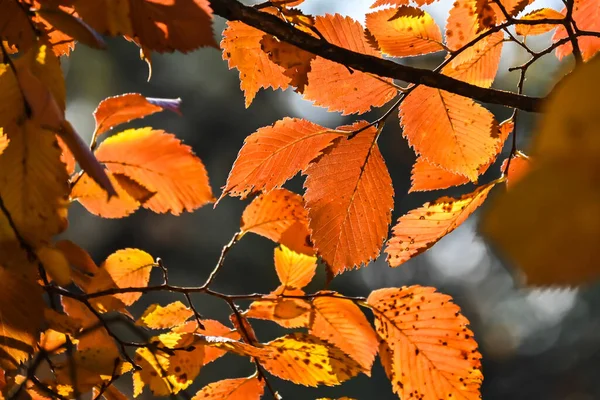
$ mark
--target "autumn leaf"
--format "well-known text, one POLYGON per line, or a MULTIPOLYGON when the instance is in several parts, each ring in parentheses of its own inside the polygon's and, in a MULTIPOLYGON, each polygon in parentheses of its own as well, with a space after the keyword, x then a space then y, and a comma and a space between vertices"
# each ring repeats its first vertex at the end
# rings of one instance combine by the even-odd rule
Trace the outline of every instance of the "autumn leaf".
POLYGON ((69 262, 61 250, 50 246, 45 246, 37 249, 36 254, 45 271, 47 272, 52 281, 53 281, 60 286, 67 286, 72 282, 69 262))
POLYGON ((338 385, 358 374, 361 370, 361 366, 337 348, 313 336, 302 333, 293 333, 264 344, 268 348, 274 350, 272 358, 259 358, 262 367, 270 373, 282 379, 306 386, 315 387, 319 385, 333 386, 338 385))
POLYGON ((310 232, 308 228, 308 214, 304 206, 304 201, 301 196, 286 189, 275 189, 267 193, 259 196, 250 203, 243 212, 241 223, 241 230, 242 234, 249 232, 263 236, 283 245, 296 252, 309 255, 315 254, 310 241, 310 232))
POLYGON ((467 176, 472 181, 477 181, 479 167, 489 162, 492 158, 500 140, 497 123, 492 113, 471 99, 429 87, 419 86, 409 94, 401 104, 399 114, 403 128, 403 134, 416 153, 424 157, 429 161, 449 171, 467 176))
MULTIPOLYGON (((435 164, 430 162, 424 157, 420 156, 416 160, 411 172, 411 187, 408 192, 436 190, 469 183, 469 179, 463 175, 449 171, 435 164)), ((509 119, 502 122, 499 127, 499 136, 493 157, 485 164, 479 167, 478 173, 482 175, 486 172, 490 165, 494 163, 497 157, 501 152, 508 137, 514 129, 514 125, 513 120, 509 119)))
POLYGON ((158 213, 164 213, 169 212, 175 215, 179 215, 184 211, 190 211, 202 206, 213 200, 212 192, 210 187, 206 170, 200 159, 195 156, 189 146, 184 145, 172 135, 160 130, 153 130, 149 128, 127 130, 112 136, 103 141, 95 153, 99 161, 105 164, 111 172, 125 175, 155 194, 142 206, 158 213))
POLYGON ((531 168, 532 164, 531 159, 521 152, 517 152, 515 156, 510 159, 510 163, 508 165, 509 159, 505 159, 501 165, 500 169, 503 174, 506 172, 506 180, 507 188, 511 189, 515 183, 519 181, 524 176, 528 173, 531 168), (507 164, 508 166, 508 171, 506 171, 507 164))
MULTIPOLYGON (((199 327, 197 321, 189 321, 182 325, 175 327, 172 331, 176 333, 196 333, 201 335, 223 337, 239 341, 242 338, 239 332, 230 328, 215 320, 205 320, 207 319, 201 321, 203 327, 199 327)), ((204 350, 204 357, 203 361, 205 365, 217 359, 226 354, 227 351, 216 347, 207 346, 204 350)))
POLYGON ((307 75, 311 68, 310 63, 316 56, 297 47, 279 40, 273 36, 269 35, 264 35, 260 42, 261 48, 269 57, 271 61, 285 69, 283 73, 291 79, 290 85, 296 88, 297 92, 302 93, 306 84, 308 79, 307 75))
MULTIPOLYGON (((343 137, 331 151, 326 154, 306 170, 307 178, 305 182, 305 198, 310 220, 311 238, 318 253, 331 268, 335 275, 369 262, 378 256, 382 243, 387 235, 394 195, 391 179, 376 142, 377 129, 370 127, 349 140, 343 137), (361 235, 355 235, 359 230, 361 235)), ((339 128, 350 131, 365 127, 366 122, 358 122, 351 126, 339 128)))
POLYGON ((334 345, 360 364, 364 373, 370 376, 372 366, 378 347, 378 340, 372 327, 358 306, 349 300, 333 296, 317 296, 312 300, 313 312, 309 333, 334 345))
POLYGON ((272 126, 262 128, 246 138, 230 173, 221 198, 228 194, 244 198, 250 194, 262 191, 267 192, 282 185, 298 173, 305 170, 310 162, 322 154, 323 150, 330 146, 333 140, 341 136, 341 132, 326 128, 302 119, 283 118, 272 126))
POLYGON ((237 68, 240 73, 240 86, 245 95, 245 107, 249 107, 260 88, 286 89, 291 83, 292 79, 285 73, 287 69, 272 61, 267 53, 262 50, 261 43, 265 34, 259 30, 237 21, 228 21, 223 34, 223 39, 220 44, 223 51, 223 59, 228 61, 229 69, 237 68))
MULTIPOLYGON (((340 111, 344 115, 367 112, 373 107, 380 107, 395 97, 398 92, 390 78, 383 78, 358 71, 352 71, 346 66, 318 57, 311 64, 311 70, 308 75, 308 84, 304 91, 304 98, 313 101, 315 105, 325 107, 330 111, 340 111)), ((376 57, 381 57, 380 53, 371 47, 365 35, 364 29, 360 23, 348 17, 344 17, 338 14, 328 15, 316 17, 315 27, 327 41, 335 45, 360 53, 376 57)))
POLYGON ((288 289, 282 285, 268 295, 263 296, 258 300, 253 301, 248 308, 244 315, 246 317, 273 321, 283 327, 288 328, 308 327, 310 321, 312 308, 310 303, 303 299, 289 298, 284 296, 305 296, 304 291, 297 289, 288 289))
POLYGON ((187 321, 190 317, 194 316, 193 310, 192 310, 179 301, 177 301, 164 306, 164 307, 158 304, 151 304, 142 315, 137 322, 138 325, 144 326, 153 329, 165 329, 180 325, 187 321))
POLYGON ((483 39, 480 43, 480 49, 474 56, 467 53, 461 53, 449 64, 442 69, 442 73, 448 76, 479 86, 488 88, 492 85, 498 69, 504 41, 504 36, 503 32, 496 32, 483 39))
MULTIPOLYGON (((546 24, 532 25, 518 24, 515 26, 516 34, 524 36, 539 35, 553 30, 562 25, 554 24, 546 24)), ((555 19, 559 20, 564 18, 564 15, 554 9, 546 8, 542 8, 530 12, 519 18, 522 20, 526 20, 555 19)))
POLYGON ((36 34, 30 22, 25 8, 23 8, 19 2, 13 1, 5 1, 1 3, 3 8, 0 18, 0 25, 2 32, 3 39, 5 39, 9 45, 14 45, 21 51, 25 52, 35 45, 36 41, 36 34))
POLYGON ((410 286, 411 287, 381 289, 372 292, 367 300, 375 316, 375 325, 378 336, 384 341, 379 348, 382 363, 394 390, 402 399, 411 397, 433 399, 444 398, 469 399, 481 399, 480 388, 482 377, 480 359, 481 355, 477 350, 477 344, 468 328, 468 321, 460 312, 460 308, 451 301, 451 297, 437 292, 432 287, 410 286))
POLYGON ((494 186, 494 182, 480 187, 473 192, 456 199, 448 197, 443 197, 433 202, 426 203, 421 207, 413 210, 398 219, 397 224, 393 227, 392 235, 385 250, 388 262, 392 267, 396 267, 428 249, 443 237, 454 230, 468 218, 485 200, 490 191, 494 186))
POLYGON ((215 382, 209 384, 195 394, 192 400, 257 400, 261 398, 263 394, 265 385, 264 380, 261 380, 254 376, 254 377, 232 379, 228 379, 215 382))
POLYGON ((366 15, 366 25, 370 33, 374 35, 381 51, 385 54, 398 57, 415 56, 443 50, 441 31, 431 16, 427 13, 415 7, 402 6, 396 10, 391 8, 372 13, 366 15))
POLYGON ((73 3, 76 11, 82 18, 100 33, 114 36, 122 34, 133 38, 146 48, 160 53, 178 51, 185 53, 204 46, 217 47, 212 31, 212 11, 208 0, 188 0, 173 2, 166 0, 155 0, 151 1, 133 0, 114 2, 107 0, 92 2, 84 0, 74 0, 73 3))
MULTIPOLYGON (((452 5, 445 29, 446 43, 447 47, 452 51, 457 51, 488 29, 480 26, 480 16, 481 18, 480 8, 482 4, 487 5, 487 0, 457 0, 452 5)), ((468 60, 475 56, 485 45, 485 41, 481 41, 464 50, 461 54, 464 59, 468 60)))
MULTIPOLYGON (((110 255, 101 266, 92 280, 89 288, 87 288, 87 293, 94 293, 115 288, 128 288, 143 287, 148 285, 151 270, 156 265, 151 255, 141 250, 128 248, 120 250, 110 255)), ((132 304, 140 298, 142 294, 141 292, 133 292, 129 293, 115 294, 114 298, 120 300, 123 304, 128 306, 132 304)), ((94 300, 99 307, 107 301, 106 308, 111 310, 111 296, 103 296, 94 300)))
POLYGON ((96 32, 88 25, 84 21, 63 9, 56 7, 44 5, 37 11, 37 15, 47 22, 56 30, 60 31, 64 35, 93 48, 100 49, 106 49, 106 44, 100 35, 96 32))
POLYGON ((275 268, 279 279, 283 287, 293 289, 301 289, 310 283, 315 274, 317 259, 315 256, 309 256, 297 253, 282 245, 274 250, 274 258, 275 268))
POLYGON ((24 274, 20 271, 13 271, 2 266, 0 270, 0 326, 2 333, 0 337, 0 367, 9 371, 15 370, 34 353, 34 348, 37 342, 44 318, 44 301, 41 288, 31 277, 24 274))
MULTIPOLYGON (((573 11, 573 19, 579 30, 596 32, 600 31, 600 20, 598 16, 600 12, 600 3, 594 1, 574 0, 573 11)), ((590 60, 600 49, 600 38, 593 36, 580 36, 577 40, 584 61, 590 60)), ((572 44, 568 42, 556 48, 556 55, 559 60, 572 53, 572 44)), ((568 36, 564 26, 559 26, 552 38, 552 42, 555 43, 568 36)), ((566 14, 566 9, 562 9, 562 14, 566 14)))
POLYGON ((171 111, 181 115, 180 107, 181 103, 181 99, 165 99, 145 97, 137 93, 129 93, 117 96, 109 97, 100 102, 94 113, 94 117, 96 125, 95 130, 97 135, 107 132, 115 126, 165 110, 171 111))

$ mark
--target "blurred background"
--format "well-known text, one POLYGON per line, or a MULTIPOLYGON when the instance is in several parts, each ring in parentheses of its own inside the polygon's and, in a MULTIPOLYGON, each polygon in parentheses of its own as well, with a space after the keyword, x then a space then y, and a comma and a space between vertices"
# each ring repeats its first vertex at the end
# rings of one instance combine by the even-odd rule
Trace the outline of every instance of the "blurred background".
MULTIPOLYGON (((600 291, 594 287, 583 289, 530 289, 522 287, 520 278, 477 233, 477 214, 428 251, 395 269, 390 268, 383 257, 363 268, 346 273, 334 280, 331 288, 347 295, 366 296, 373 289, 416 284, 433 286, 453 297, 470 321, 483 355, 483 400, 508 399, 589 400, 600 399, 600 291)), ((165 111, 124 127, 152 126, 175 134, 193 149, 206 165, 214 193, 218 196, 245 137, 261 127, 269 125, 286 116, 304 118, 332 128, 359 119, 374 120, 386 110, 376 110, 360 117, 344 117, 313 106, 290 89, 284 92, 261 91, 249 109, 245 109, 237 70, 229 70, 219 51, 212 49, 202 49, 189 54, 154 54, 152 79, 147 83, 148 67, 139 58, 139 48, 123 39, 109 40, 109 51, 100 52, 79 45, 70 58, 63 60, 68 90, 67 117, 88 142, 94 127, 92 112, 100 101, 109 96, 135 91, 149 97, 182 98, 183 118, 165 111)), ((215 210, 211 205, 181 216, 157 215, 142 209, 126 219, 110 220, 93 216, 77 203, 71 208, 68 237, 88 250, 98 263, 115 250, 128 247, 140 248, 163 260, 169 271, 172 284, 201 285, 216 262, 222 247, 239 228, 240 217, 247 201, 226 197, 215 210)), ((249 234, 231 252, 213 288, 228 293, 271 292, 278 284, 273 265, 274 242, 249 234)), ((395 185, 394 221, 408 211, 443 195, 455 196, 472 191, 472 184, 448 190, 407 195, 414 154, 402 137, 397 116, 392 115, 378 141, 395 185)), ((307 389, 273 378, 274 387, 287 399, 349 396, 359 399, 396 399, 380 365, 376 360, 371 379, 363 375, 335 388, 307 389)), ((543 96, 568 68, 569 59, 561 65, 552 54, 542 58, 528 73, 526 94, 543 96)), ((187 391, 192 394, 206 384, 219 379, 248 376, 254 367, 241 357, 227 355, 203 369, 197 382, 187 391)), ((301 9, 309 14, 342 13, 363 22, 372 0, 306 0, 301 9)), ((508 73, 506 68, 526 62, 528 55, 518 46, 506 43, 495 88, 515 90, 519 72, 508 73)), ((227 305, 205 296, 197 296, 194 302, 204 317, 226 322, 229 314, 227 305)), ((518 127, 518 147, 526 152, 528 140, 535 126, 535 116, 522 113, 518 127)), ((185 300, 170 294, 154 294, 142 298, 133 309, 138 317, 149 304, 185 300)), ((267 341, 284 334, 284 330, 271 322, 256 321, 255 326, 260 340, 267 341)), ((443 28, 452 1, 444 0, 426 8, 443 28)), ((424 68, 433 68, 443 60, 441 54, 400 61, 424 68)), ((499 176, 499 164, 509 153, 508 145, 499 160, 482 179, 483 184, 499 176)), ((544 49, 550 42, 551 32, 527 42, 534 49, 544 49)), ((560 0, 538 1, 525 11, 548 6, 560 10, 564 6, 560 0)), ((500 122, 509 117, 512 110, 500 107, 490 107, 500 122)), ((323 267, 308 290, 320 290, 325 279, 323 267)), ((297 192, 302 191, 302 179, 298 177, 285 186, 297 192)), ((126 393, 131 394, 131 383, 122 379, 118 386, 126 393)), ((216 17, 214 27, 219 36, 226 22, 216 17)), ((142 398, 152 398, 147 387, 142 398)))

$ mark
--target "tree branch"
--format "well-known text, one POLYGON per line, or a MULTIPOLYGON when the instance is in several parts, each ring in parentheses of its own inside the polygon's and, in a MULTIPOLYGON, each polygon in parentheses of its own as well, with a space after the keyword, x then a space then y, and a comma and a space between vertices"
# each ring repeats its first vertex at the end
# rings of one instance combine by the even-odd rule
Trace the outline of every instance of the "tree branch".
POLYGON ((314 37, 293 27, 277 17, 242 4, 236 0, 211 0, 211 6, 215 14, 229 20, 236 20, 275 36, 281 40, 329 60, 340 63, 353 69, 381 76, 439 89, 470 98, 484 103, 497 104, 532 112, 539 112, 544 99, 493 89, 483 88, 425 69, 416 68, 399 64, 392 61, 351 51, 314 37))

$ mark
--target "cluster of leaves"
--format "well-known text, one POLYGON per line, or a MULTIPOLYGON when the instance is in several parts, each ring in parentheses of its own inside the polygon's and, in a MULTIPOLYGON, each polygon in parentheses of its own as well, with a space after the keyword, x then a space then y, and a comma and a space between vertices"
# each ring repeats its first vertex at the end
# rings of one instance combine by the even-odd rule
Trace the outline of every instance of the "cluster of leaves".
POLYGON ((554 51, 559 60, 571 53, 579 66, 600 50, 597 0, 567 0, 565 10, 542 9, 521 13, 531 0, 457 0, 453 5, 443 34, 430 15, 418 7, 432 1, 377 0, 372 7, 386 6, 366 15, 366 25, 341 15, 308 16, 295 8, 303 0, 274 0, 250 8, 232 0, 123 0, 6 0, 0 3, 0 93, 4 104, 0 111, 0 336, 1 397, 11 399, 77 398, 90 391, 95 398, 124 399, 113 383, 124 374, 132 375, 134 397, 147 387, 156 395, 184 394, 204 366, 228 352, 248 358, 257 368, 253 376, 215 381, 199 391, 193 399, 259 399, 266 388, 279 399, 268 374, 306 386, 337 385, 361 373, 369 375, 377 354, 400 399, 479 398, 482 375, 477 345, 467 321, 450 297, 425 286, 377 289, 367 297, 350 297, 325 289, 311 294, 305 292, 321 259, 331 278, 377 259, 385 241, 389 266, 396 267, 426 250, 465 221, 484 202, 494 187, 507 182, 510 191, 493 205, 483 229, 526 270, 532 283, 582 283, 599 275, 590 251, 573 234, 567 243, 556 227, 572 224, 583 236, 599 237, 598 136, 595 122, 598 62, 587 63, 553 93, 534 152, 536 163, 530 172, 530 158, 516 148, 517 106, 511 118, 501 123, 475 99, 500 97, 518 105, 536 100, 523 94, 526 72, 539 58, 554 51), (96 124, 91 143, 85 144, 65 117, 66 92, 59 57, 68 56, 77 41, 96 48, 106 47, 101 35, 122 36, 136 43, 150 66, 152 52, 190 51, 203 46, 218 47, 210 27, 214 12, 229 19, 220 47, 231 68, 237 68, 248 107, 260 88, 292 88, 316 105, 348 115, 390 105, 380 118, 330 129, 305 120, 286 118, 247 136, 220 196, 255 197, 243 212, 240 229, 224 249, 205 285, 194 287, 173 286, 162 261, 139 249, 122 249, 108 256, 99 267, 79 245, 55 237, 66 230, 70 202, 78 201, 91 213, 107 218, 122 218, 143 207, 158 213, 181 214, 215 201, 204 164, 175 135, 148 127, 114 132, 119 125, 163 110, 179 112, 179 101, 128 94, 103 100, 94 113, 96 124), (400 217, 388 238, 394 201, 392 182, 377 144, 387 118, 398 109, 404 137, 417 154, 410 191, 432 191, 475 182, 495 163, 512 132, 512 149, 495 179, 458 198, 440 197, 400 217), (281 284, 269 294, 226 295, 211 288, 228 252, 247 232, 261 235, 279 244, 274 253, 275 270, 281 284), (521 72, 517 93, 508 94, 491 89, 505 42, 513 42, 530 52, 531 60, 512 69, 521 72), (231 309, 230 324, 202 318, 189 294, 202 293, 224 300, 231 309), (161 291, 180 294, 186 303, 153 304, 137 320, 128 310, 140 297, 161 291), (433 71, 410 69, 382 57, 410 57, 444 51, 444 61, 433 71), (249 320, 267 319, 294 331, 266 343, 257 339, 249 320), (578 202, 559 225, 546 217, 553 209, 565 207, 560 191, 567 186, 578 202), (551 44, 539 53, 530 49, 521 38, 553 31, 551 44), (584 256, 581 265, 567 274, 554 267, 557 262, 568 263, 566 246, 584 256), (303 196, 281 187, 299 172, 306 176, 303 196), (137 342, 124 341, 114 330, 114 322, 126 323, 141 339, 137 342), (424 75, 406 86, 392 78, 397 70, 424 75), (551 274, 544 270, 548 245, 554 250, 551 274), (151 271, 162 271, 162 283, 151 284, 151 271), (393 66, 391 71, 368 72, 369 66, 393 66), (349 55, 365 64, 338 62, 349 55), (252 301, 244 311, 239 308, 239 301, 252 301), (373 327, 361 307, 373 314, 373 327), (575 111, 564 104, 579 104, 575 111))

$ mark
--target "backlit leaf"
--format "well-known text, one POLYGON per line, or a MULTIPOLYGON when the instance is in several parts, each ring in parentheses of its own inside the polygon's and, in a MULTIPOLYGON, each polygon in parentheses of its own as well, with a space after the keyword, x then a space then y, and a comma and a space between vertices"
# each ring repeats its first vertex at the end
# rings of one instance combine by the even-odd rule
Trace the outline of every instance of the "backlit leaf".
POLYGON ((284 118, 272 126, 262 128, 246 138, 230 173, 221 198, 227 194, 243 198, 252 193, 263 191, 267 192, 282 185, 301 171, 305 170, 310 162, 322 154, 323 150, 328 147, 335 138, 339 137, 340 133, 301 119, 284 118))
MULTIPOLYGON (((531 25, 517 24, 515 27, 517 35, 527 36, 543 34, 561 26, 556 24, 547 24, 531 25)), ((525 20, 556 19, 563 19, 564 15, 554 9, 546 8, 542 8, 530 12, 520 18, 520 19, 525 20)))
POLYGON ((37 249, 37 256, 44 269, 48 274, 52 281, 53 281, 60 286, 68 286, 71 282, 71 275, 69 263, 63 253, 58 249, 49 246, 45 246, 37 249))
POLYGON ((195 400, 257 400, 261 398, 263 394, 265 385, 264 380, 260 380, 256 377, 229 379, 214 382, 209 384, 199 391, 196 394, 192 399, 195 400))
POLYGON ((386 9, 366 15, 366 25, 370 33, 374 35, 380 48, 383 53, 392 56, 402 57, 407 56, 414 56, 443 50, 441 33, 439 28, 431 16, 427 13, 415 7, 403 6, 397 9, 386 9))
POLYGON ((360 364, 364 373, 370 376, 371 369, 378 347, 378 340, 372 327, 358 306, 349 300, 331 296, 314 297, 312 302, 313 308, 313 316, 310 327, 309 332, 323 340, 333 344, 360 364))
POLYGON ((286 89, 291 83, 291 78, 285 74, 286 69, 272 61, 267 53, 261 49, 261 42, 265 34, 259 30, 237 21, 228 21, 224 31, 221 46, 223 50, 223 59, 228 61, 229 69, 237 68, 240 73, 240 87, 244 91, 246 108, 250 106, 260 88, 286 89))
MULTIPOLYGON (((411 187, 408 192, 443 189, 468 183, 469 179, 463 175, 451 172, 437 165, 430 162, 425 158, 421 156, 416 161, 411 172, 411 187)), ((499 129, 500 136, 495 150, 494 157, 485 164, 480 166, 478 173, 481 175, 486 172, 490 165, 494 163, 497 157, 501 152, 505 142, 514 128, 514 122, 509 118, 501 123, 499 129)))
POLYGON ((391 237, 384 252, 388 253, 387 260, 391 267, 396 267, 428 249, 443 237, 454 230, 468 218, 486 199, 494 184, 488 184, 478 188, 473 192, 456 199, 448 197, 443 197, 433 202, 426 203, 421 207, 413 210, 399 218, 393 229, 391 237))
POLYGON ((37 343, 44 316, 44 301, 41 288, 31 276, 27 276, 21 272, 11 271, 4 267, 0 267, 0 367, 6 370, 14 370, 34 353, 34 347, 37 343))
POLYGON ((452 62, 442 69, 442 73, 448 76, 482 87, 491 87, 498 69, 504 41, 504 36, 503 32, 497 32, 488 36, 479 43, 480 49, 475 55, 471 55, 462 53, 455 58, 452 62))
MULTIPOLYGON (((190 321, 173 329, 173 332, 178 333, 197 333, 202 335, 224 337, 235 340, 240 340, 241 336, 239 332, 228 327, 215 320, 201 320, 204 329, 198 326, 197 321, 190 321)), ((205 365, 217 359, 226 354, 227 351, 214 347, 207 346, 204 350, 204 357, 203 361, 205 365)))
MULTIPOLYGON (((479 8, 483 3, 487 4, 487 0, 456 0, 452 5, 445 29, 446 43, 447 47, 453 51, 457 51, 481 34, 486 29, 480 29, 480 17, 479 8)), ((475 56, 485 45, 485 40, 480 42, 464 50, 461 54, 464 59, 468 60, 475 56)))
POLYGON ((480 387, 483 376, 480 370, 480 354, 477 350, 477 344, 468 328, 468 321, 460 312, 460 308, 452 302, 450 296, 435 292, 435 288, 417 286, 382 289, 372 292, 366 301, 373 309, 377 334, 384 341, 380 348, 381 359, 394 391, 402 398, 447 399, 475 400, 481 398, 480 387))
POLYGON ((181 143, 174 135, 149 128, 127 130, 112 136, 103 141, 96 152, 96 156, 100 162, 104 163, 111 172, 123 174, 155 193, 143 206, 157 213, 164 213, 169 212, 177 216, 184 211, 191 211, 204 205, 214 200, 205 168, 200 159, 195 156, 190 147, 181 143))
MULTIPOLYGON (((318 57, 311 64, 311 71, 308 75, 308 84, 304 91, 304 98, 313 101, 315 105, 325 107, 330 111, 340 111, 344 115, 367 112, 373 107, 380 107, 389 101, 397 95, 397 89, 392 85, 393 81, 388 78, 383 78, 358 71, 350 71, 349 67, 318 57)), ((334 15, 317 16, 315 27, 327 41, 335 45, 360 53, 381 58, 380 53, 371 47, 365 35, 364 29, 360 23, 348 17, 344 17, 338 14, 334 15)))
POLYGON ((309 284, 315 274, 317 259, 315 256, 309 256, 297 253, 282 245, 274 250, 274 257, 275 267, 279 280, 284 288, 300 289, 309 284))
MULTIPOLYGON (((384 161, 376 142, 378 132, 374 127, 370 127, 352 139, 341 138, 334 148, 306 170, 305 192, 306 206, 309 211, 311 238, 318 253, 331 268, 335 275, 369 262, 377 257, 388 232, 394 195, 391 179, 384 161)), ((366 126, 363 121, 342 129, 351 131, 366 126)))
MULTIPOLYGON (((512 188, 515 183, 528 173, 532 166, 531 159, 524 154, 519 152, 510 160, 510 164, 506 174, 507 176, 506 184, 508 189, 512 188)), ((501 172, 504 173, 509 160, 507 157, 503 162, 500 168, 501 172)))
POLYGON ((89 254, 82 248, 70 240, 60 240, 55 243, 55 247, 61 251, 65 256, 70 264, 81 271, 91 274, 94 274, 97 270, 97 266, 89 254))
POLYGON ((278 338, 264 345, 274 350, 272 358, 260 358, 261 365, 270 373, 278 377, 301 385, 314 387, 320 385, 332 386, 340 384, 358 374, 361 370, 360 365, 335 347, 313 336, 302 333, 294 333, 278 338))
POLYGON ((121 95, 107 98, 100 102, 94 113, 97 134, 101 134, 120 124, 126 123, 134 119, 142 118, 160 111, 169 110, 181 115, 180 109, 181 99, 162 99, 145 97, 137 93, 129 93, 121 95))
POLYGON ((191 318, 194 314, 192 310, 179 301, 177 301, 164 306, 153 304, 148 307, 138 321, 137 324, 153 329, 161 329, 170 328, 184 323, 187 319, 191 318))
POLYGON ((479 167, 489 162, 492 158, 500 140, 497 123, 492 113, 471 99, 436 89, 420 86, 411 92, 402 103, 400 110, 401 123, 404 129, 403 134, 416 153, 424 157, 429 161, 447 170, 467 176, 472 181, 476 181, 479 174, 479 167))
POLYGON ((6 39, 9 45, 15 45, 21 51, 26 51, 34 45, 36 41, 36 35, 30 22, 27 13, 26 8, 16 1, 2 1, 2 12, 0 15, 0 26, 2 30, 3 39, 6 39))
POLYGON ((241 229, 243 233, 250 232, 266 237, 287 247, 296 252, 310 255, 314 254, 310 240, 310 233, 308 227, 308 214, 304 206, 304 201, 301 196, 283 188, 273 190, 254 199, 244 210, 241 221, 241 229))
MULTIPOLYGON (((120 250, 110 255, 101 266, 92 281, 87 293, 93 293, 114 288, 142 287, 147 286, 150 278, 150 273, 155 264, 154 260, 151 255, 141 250, 129 248, 120 250)), ((118 299, 128 306, 132 304, 140 298, 142 294, 141 292, 133 292, 129 293, 115 294, 114 297, 118 299)), ((111 296, 104 296, 96 299, 99 304, 106 300, 107 302, 111 296)))
MULTIPOLYGON (((406 5, 410 3, 410 0, 377 0, 371 5, 371 9, 376 7, 385 5, 402 6, 406 5)), ((432 2, 436 0, 413 0, 417 5, 421 6, 432 3, 432 2)))
POLYGON ((247 310, 244 314, 246 317, 266 320, 270 320, 286 328, 291 328, 308 327, 311 316, 311 304, 307 301, 303 299, 290 298, 282 297, 282 295, 301 296, 305 295, 304 291, 297 289, 287 289, 282 285, 270 294, 252 302, 247 310))
POLYGON ((311 68, 310 63, 316 56, 297 47, 279 40, 273 36, 269 35, 264 35, 260 42, 261 48, 269 57, 271 61, 285 69, 283 73, 291 79, 290 85, 297 88, 296 91, 302 93, 306 84, 308 79, 307 75, 311 68))
POLYGON ((88 46, 98 49, 106 49, 106 44, 100 35, 79 18, 71 14, 60 8, 48 7, 43 6, 37 11, 37 14, 57 30, 61 31, 65 35, 74 39, 88 46))
MULTIPOLYGON (((598 18, 600 11, 600 3, 595 1, 574 0, 573 15, 573 19, 579 30, 591 31, 596 32, 600 31, 600 18, 598 18)), ((577 39, 584 61, 590 60, 600 49, 600 37, 588 36, 582 36, 577 39)), ((572 53, 572 46, 569 41, 556 49, 556 55, 559 60, 572 53)), ((552 38, 553 44, 568 36, 564 26, 559 26, 552 38)), ((566 14, 566 9, 563 9, 561 13, 566 14)))

